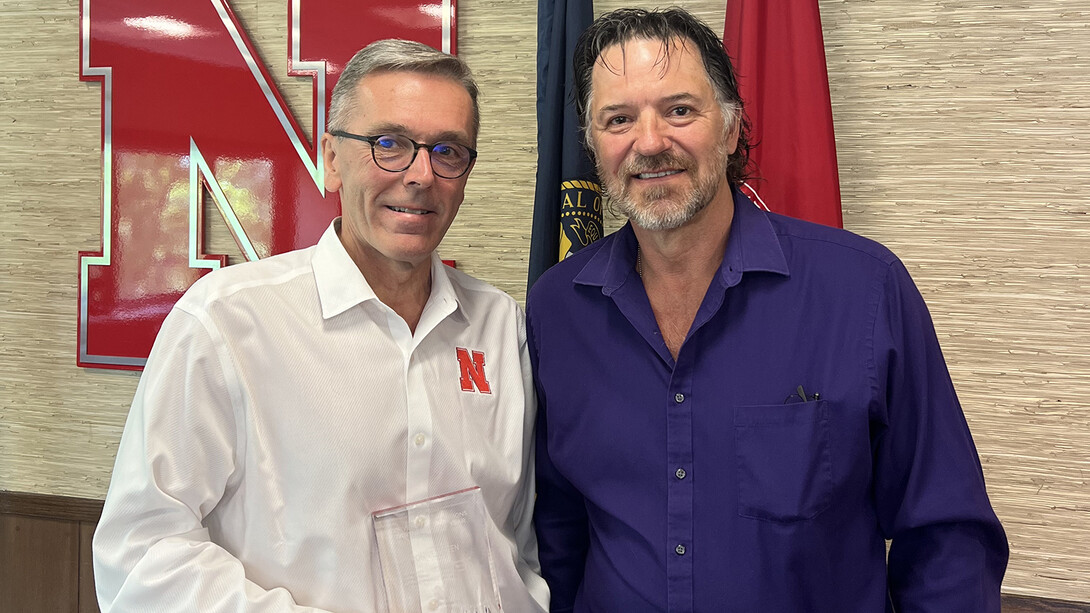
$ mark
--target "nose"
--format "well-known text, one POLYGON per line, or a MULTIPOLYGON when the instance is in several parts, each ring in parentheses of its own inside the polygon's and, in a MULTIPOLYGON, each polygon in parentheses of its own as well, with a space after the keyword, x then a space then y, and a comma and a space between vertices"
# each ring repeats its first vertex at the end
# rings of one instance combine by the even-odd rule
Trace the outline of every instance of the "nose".
POLYGON ((668 134, 669 125, 656 113, 644 113, 638 118, 635 128, 635 137, 634 150, 644 156, 654 156, 667 150, 673 145, 668 134))
POLYGON ((408 184, 415 184, 424 187, 430 186, 434 182, 435 178, 430 159, 430 150, 426 147, 422 146, 418 146, 415 158, 408 168, 404 172, 404 181, 408 184))

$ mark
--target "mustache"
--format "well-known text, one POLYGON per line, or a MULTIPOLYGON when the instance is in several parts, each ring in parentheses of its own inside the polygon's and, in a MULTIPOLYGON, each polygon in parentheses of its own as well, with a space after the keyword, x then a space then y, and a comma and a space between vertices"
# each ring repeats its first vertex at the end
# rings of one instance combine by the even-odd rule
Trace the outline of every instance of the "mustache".
POLYGON ((665 152, 652 156, 644 156, 636 153, 630 160, 626 161, 621 170, 623 174, 629 176, 646 172, 651 172, 669 168, 683 170, 689 169, 693 161, 691 157, 674 152, 665 152))

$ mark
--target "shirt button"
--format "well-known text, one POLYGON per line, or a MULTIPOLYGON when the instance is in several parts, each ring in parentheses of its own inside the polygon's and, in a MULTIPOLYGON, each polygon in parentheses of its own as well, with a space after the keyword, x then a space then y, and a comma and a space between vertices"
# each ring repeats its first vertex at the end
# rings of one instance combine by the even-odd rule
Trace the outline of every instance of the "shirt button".
POLYGON ((419 447, 423 446, 426 440, 424 433, 420 433, 415 436, 414 440, 415 446, 419 447))
POLYGON ((685 470, 682 468, 678 468, 675 473, 675 475, 679 480, 685 478, 687 474, 685 470))
POLYGON ((425 518, 422 516, 418 516, 415 520, 415 525, 419 528, 424 526, 426 522, 425 518))
POLYGON ((677 393, 674 398, 676 403, 680 404, 681 403, 685 400, 685 396, 681 393, 677 393))
POLYGON ((684 555, 686 551, 686 547, 682 544, 678 544, 675 549, 675 552, 679 555, 684 555))
POLYGON ((437 610, 439 606, 439 602, 438 599, 433 599, 428 602, 428 608, 433 611, 437 610))

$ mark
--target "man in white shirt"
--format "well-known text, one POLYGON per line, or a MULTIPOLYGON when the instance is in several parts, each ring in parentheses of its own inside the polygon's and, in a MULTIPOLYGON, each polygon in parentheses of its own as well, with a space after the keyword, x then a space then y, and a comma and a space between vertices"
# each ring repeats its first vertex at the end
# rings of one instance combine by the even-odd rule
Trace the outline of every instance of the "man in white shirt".
MULTIPOLYGON (((491 568, 504 611, 518 612, 548 608, 548 590, 540 576, 531 521, 534 478, 530 450, 534 409, 522 311, 510 296, 441 264, 435 250, 458 211, 474 159, 479 120, 476 85, 463 61, 415 42, 379 40, 358 53, 346 67, 333 93, 328 131, 321 140, 328 191, 340 191, 342 211, 316 246, 217 271, 201 279, 181 298, 163 324, 134 398, 94 545, 94 571, 102 613, 370 612, 391 610, 382 572, 393 573, 389 550, 380 551, 372 513, 470 488, 487 552, 471 562, 491 568)), ((412 511, 397 524, 394 552, 415 557, 416 579, 401 584, 410 594, 407 610, 455 610, 450 594, 464 581, 439 564, 440 558, 458 553, 440 524, 453 517, 412 511)))

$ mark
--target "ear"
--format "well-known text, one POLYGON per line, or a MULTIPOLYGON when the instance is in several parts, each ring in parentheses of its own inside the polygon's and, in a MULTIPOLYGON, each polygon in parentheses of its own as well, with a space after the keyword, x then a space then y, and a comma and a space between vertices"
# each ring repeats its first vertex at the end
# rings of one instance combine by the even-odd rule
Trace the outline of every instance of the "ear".
POLYGON ((734 125, 729 132, 727 136, 727 156, 732 155, 736 152, 740 133, 741 120, 734 121, 734 125))
POLYGON ((323 159, 324 167, 324 185, 327 192, 338 192, 341 188, 343 184, 341 172, 339 168, 339 161, 341 158, 336 152, 334 146, 334 137, 327 132, 321 137, 321 152, 323 159))

